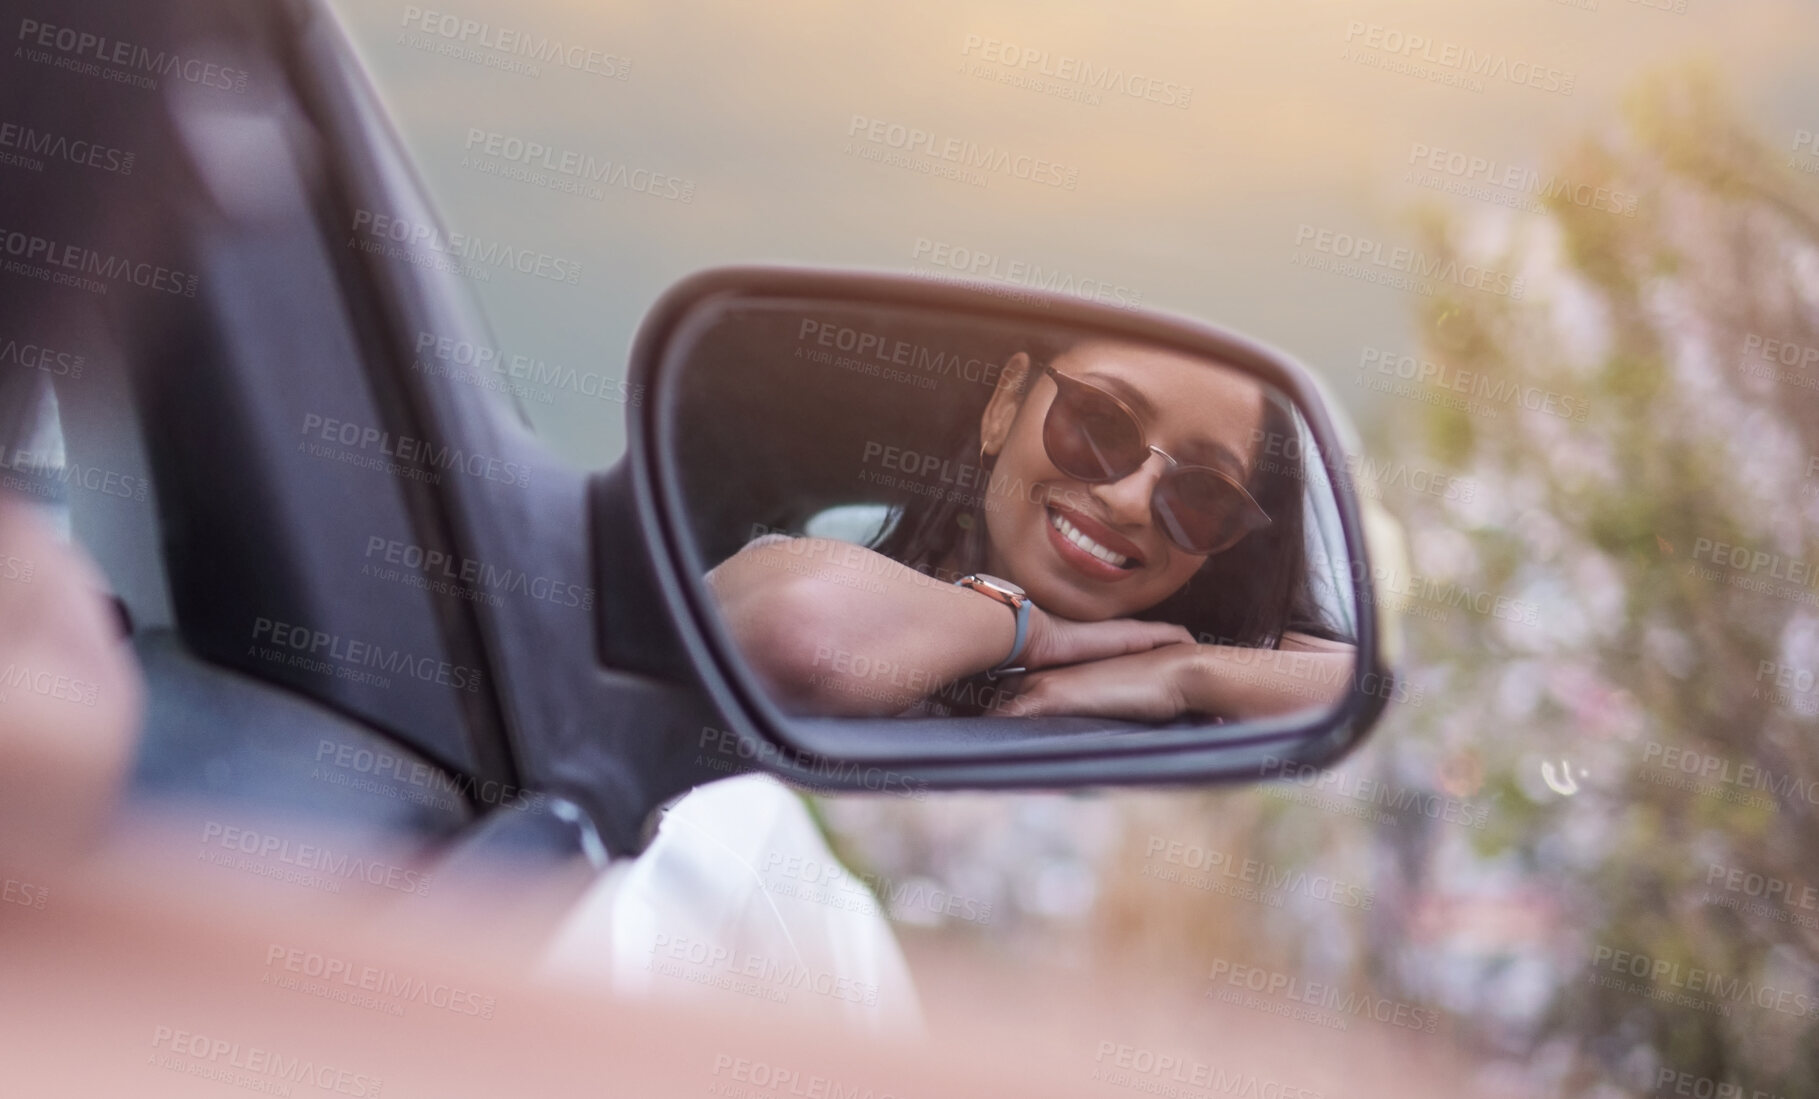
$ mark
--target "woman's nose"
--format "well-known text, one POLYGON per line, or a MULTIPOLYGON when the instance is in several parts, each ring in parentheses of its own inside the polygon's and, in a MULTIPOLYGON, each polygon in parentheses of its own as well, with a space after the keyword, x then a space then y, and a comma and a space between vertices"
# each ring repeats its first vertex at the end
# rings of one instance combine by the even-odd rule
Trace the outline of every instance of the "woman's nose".
POLYGON ((1107 511, 1107 518, 1116 523, 1128 526, 1141 526, 1149 521, 1151 499, 1157 483, 1166 468, 1166 461, 1161 455, 1152 453, 1143 465, 1120 480, 1093 486, 1091 490, 1107 511))

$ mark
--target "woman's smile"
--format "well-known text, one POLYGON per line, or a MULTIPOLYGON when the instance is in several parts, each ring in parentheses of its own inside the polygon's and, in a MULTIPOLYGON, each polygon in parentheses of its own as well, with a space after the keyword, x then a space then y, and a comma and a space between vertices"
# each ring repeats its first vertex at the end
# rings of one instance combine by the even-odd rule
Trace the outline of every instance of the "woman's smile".
POLYGON ((1123 579, 1138 570, 1144 563, 1143 553, 1135 544, 1111 531, 1108 527, 1076 511, 1051 505, 1047 509, 1049 540, 1062 560, 1075 570, 1094 580, 1113 581, 1123 579))
POLYGON ((1091 448, 1107 443, 1155 442, 1141 454, 1142 462, 1115 479, 1085 482, 1056 464, 1049 450, 1049 416, 1061 394, 1059 383, 1022 351, 1010 358, 980 422, 981 457, 991 459, 993 483, 1033 486, 1036 491, 1011 495, 984 511, 984 566, 1023 587, 1041 609, 1079 622, 1131 616, 1159 604, 1184 588, 1209 557, 1182 550, 1162 528, 1154 505, 1169 462, 1148 452, 1158 449, 1203 463, 1227 453, 1239 481, 1263 421, 1264 390, 1257 382, 1203 359, 1147 345, 1112 341, 1085 341, 1055 356, 1054 370, 1078 382, 1112 393, 1134 422, 1128 426, 1098 407, 1068 407, 1069 420, 1059 441, 1081 463, 1091 448))

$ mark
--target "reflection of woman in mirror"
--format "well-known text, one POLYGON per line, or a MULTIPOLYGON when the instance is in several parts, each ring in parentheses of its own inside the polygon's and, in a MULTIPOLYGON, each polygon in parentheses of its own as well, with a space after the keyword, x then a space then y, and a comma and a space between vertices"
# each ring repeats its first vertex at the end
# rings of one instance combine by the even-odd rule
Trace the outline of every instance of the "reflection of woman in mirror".
POLYGON ((989 488, 906 506, 871 549, 811 539, 761 538, 713 570, 708 580, 743 651, 786 708, 831 716, 990 710, 1013 714, 1086 714, 1155 722, 1191 713, 1241 719, 1329 705, 1349 689, 1355 653, 1324 625, 1309 586, 1299 436, 1291 409, 1253 380, 1200 359, 1136 344, 1087 340, 1041 363, 1022 351, 1009 358, 967 448, 967 459, 989 467, 989 488))

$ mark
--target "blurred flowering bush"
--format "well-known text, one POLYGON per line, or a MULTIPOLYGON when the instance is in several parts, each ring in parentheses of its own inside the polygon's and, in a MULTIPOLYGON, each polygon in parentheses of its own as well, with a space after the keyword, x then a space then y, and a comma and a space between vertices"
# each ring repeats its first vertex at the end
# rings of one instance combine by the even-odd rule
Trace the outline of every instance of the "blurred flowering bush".
POLYGON ((1200 970, 1228 957, 1440 1010, 1451 1038, 1531 1095, 1672 1094, 1680 1081, 1788 1096, 1819 1094, 1819 549, 1819 180, 1784 143, 1746 129, 1709 72, 1666 72, 1635 90, 1623 126, 1557 152, 1557 178, 1639 197, 1632 211, 1577 201, 1573 187, 1546 197, 1544 214, 1413 209, 1428 251, 1525 276, 1521 299, 1456 288, 1420 300, 1420 368, 1390 393, 1346 390, 1348 363, 1327 370, 1364 421, 1372 455, 1449 472, 1474 485, 1472 493, 1383 492, 1407 531, 1410 575, 1384 578, 1400 595, 1420 702, 1393 711, 1368 746, 1336 773, 1247 790, 1195 794, 828 801, 822 806, 844 851, 883 886, 919 879, 994 905, 988 922, 898 911, 904 921, 1022 942, 1037 929, 1085 951, 1200 970), (1251 859, 1288 884, 1261 899, 1195 886, 1182 870, 1251 859), (1333 902, 1333 882, 1348 886, 1369 904, 1333 902))

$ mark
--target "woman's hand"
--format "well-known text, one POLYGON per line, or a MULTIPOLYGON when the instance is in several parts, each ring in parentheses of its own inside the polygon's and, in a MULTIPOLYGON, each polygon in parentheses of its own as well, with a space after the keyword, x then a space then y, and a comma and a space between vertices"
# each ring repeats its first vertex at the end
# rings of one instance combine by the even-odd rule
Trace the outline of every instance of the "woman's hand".
POLYGON ((1193 636, 1181 625, 1124 618, 1085 622, 1062 618, 1031 606, 1028 640, 1018 662, 1022 666, 1035 669, 1105 660, 1123 655, 1143 653, 1160 647, 1193 642, 1193 636))
POLYGON ((1198 644, 1175 642, 1142 651, 1033 672, 1009 679, 993 712, 1005 716, 1032 717, 1059 715, 1091 716, 1150 722, 1166 722, 1189 710, 1181 687, 1186 677, 1186 666, 1195 656, 1198 644))
POLYGON ((1012 716, 1079 715, 1161 723, 1189 713, 1240 719, 1278 715, 1333 705, 1349 690, 1355 672, 1356 649, 1349 645, 1286 634, 1281 650, 1191 644, 1167 644, 1150 650, 1033 672, 1011 680, 995 712, 1012 716))

